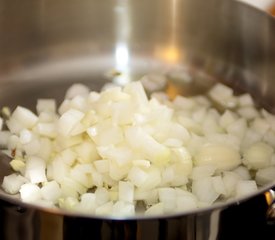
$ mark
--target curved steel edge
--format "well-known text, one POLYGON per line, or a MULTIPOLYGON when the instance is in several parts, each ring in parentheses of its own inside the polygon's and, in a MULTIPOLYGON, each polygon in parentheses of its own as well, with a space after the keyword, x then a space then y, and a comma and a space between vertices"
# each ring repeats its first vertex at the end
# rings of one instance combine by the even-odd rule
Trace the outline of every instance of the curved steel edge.
MULTIPOLYGON (((130 54, 134 55, 138 53, 152 59, 166 56, 158 53, 175 49, 182 55, 175 64, 191 63, 210 74, 239 86, 246 86, 248 90, 261 99, 267 100, 273 110, 275 105, 273 81, 275 77, 274 65, 275 47, 275 21, 261 12, 243 5, 235 3, 231 0, 226 1, 216 0, 203 1, 199 0, 181 1, 150 1, 150 8, 147 0, 129 1, 116 0, 112 1, 95 0, 91 1, 61 0, 49 1, 37 0, 15 1, 2 0, 0 4, 0 77, 6 76, 15 70, 28 68, 40 62, 56 60, 56 54, 47 55, 47 47, 57 47, 62 58, 73 57, 84 41, 90 44, 89 57, 96 52, 104 53, 112 51, 121 42, 127 46, 130 54), (131 30, 127 32, 120 31, 122 20, 124 10, 130 10, 131 30), (30 55, 27 62, 16 61, 25 54, 34 53, 30 55), (67 43, 72 44, 72 53, 60 47, 67 43), (179 4, 174 7, 171 2, 179 4), (135 7, 140 11, 132 11, 135 7)), ((266 222, 266 212, 268 208, 264 194, 260 194, 240 204, 234 204, 224 208, 218 208, 186 215, 152 219, 120 220, 87 218, 52 214, 31 206, 19 206, 15 203, 0 200, 0 239, 6 240, 91 239, 151 239, 193 239, 197 240, 210 239, 269 239, 270 227, 266 222)), ((115 57, 111 67, 117 63, 115 57)))
POLYGON ((83 240, 88 239, 109 240, 134 239, 151 240, 164 239, 162 240, 181 239, 195 240, 216 239, 263 239, 267 240, 272 239, 270 234, 272 227, 267 224, 265 220, 268 207, 264 194, 262 194, 254 198, 248 200, 243 204, 237 204, 229 206, 226 208, 218 208, 214 210, 202 212, 198 214, 191 214, 180 216, 163 218, 130 220, 121 220, 101 219, 67 216, 54 214, 30 207, 23 208, 20 206, 0 200, 0 239, 7 240, 14 240, 18 239, 23 240, 60 240, 64 239, 68 240, 79 239, 83 240))

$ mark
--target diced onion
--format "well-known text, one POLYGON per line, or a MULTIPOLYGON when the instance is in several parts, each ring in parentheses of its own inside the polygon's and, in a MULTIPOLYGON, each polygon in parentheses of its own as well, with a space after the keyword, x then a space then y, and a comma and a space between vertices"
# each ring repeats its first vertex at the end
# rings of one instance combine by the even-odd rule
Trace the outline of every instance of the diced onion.
POLYGON ((239 152, 234 149, 231 147, 224 144, 208 144, 203 146, 202 146, 198 153, 195 157, 195 161, 196 165, 213 165, 219 170, 229 170, 233 169, 238 166, 241 162, 241 158, 239 152))
POLYGON ((10 194, 14 194, 18 193, 22 185, 29 181, 28 180, 22 176, 14 173, 10 175, 4 177, 3 181, 2 186, 5 191, 10 194))
POLYGON ((250 94, 235 95, 233 89, 221 83, 217 83, 205 95, 189 96, 175 96, 173 100, 164 92, 154 92, 149 99, 144 89, 143 82, 149 92, 162 89, 169 83, 164 75, 154 74, 137 81, 129 83, 122 87, 113 84, 103 88, 101 92, 90 91, 85 85, 77 83, 69 88, 63 101, 58 108, 54 99, 38 99, 36 109, 37 114, 19 105, 12 113, 7 115, 7 120, 0 118, 0 144, 6 154, 11 158, 10 165, 14 173, 4 177, 2 187, 7 194, 19 194, 22 201, 47 207, 58 207, 87 214, 125 216, 137 214, 154 215, 187 211, 208 206, 215 203, 248 196, 256 191, 260 187, 275 180, 275 116, 263 109, 257 109, 250 94))
POLYGON ((36 184, 32 183, 26 183, 21 186, 20 190, 19 190, 22 201, 32 203, 34 203, 41 200, 42 198, 41 189, 36 184))
POLYGON ((263 168, 269 166, 271 161, 272 156, 274 151, 272 147, 267 144, 263 142, 257 142, 249 147, 244 153, 244 164, 246 164, 249 168, 256 169, 263 168))

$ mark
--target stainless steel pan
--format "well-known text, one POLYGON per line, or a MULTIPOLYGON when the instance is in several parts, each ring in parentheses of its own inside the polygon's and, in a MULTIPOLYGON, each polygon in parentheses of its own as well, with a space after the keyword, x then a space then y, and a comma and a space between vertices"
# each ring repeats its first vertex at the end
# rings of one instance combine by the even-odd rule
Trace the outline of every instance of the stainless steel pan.
MULTIPOLYGON (((66 88, 73 82, 82 82, 97 90, 106 82, 113 81, 122 84, 134 80, 148 72, 167 72, 180 68, 196 77, 197 89, 207 86, 205 76, 212 81, 224 81, 237 89, 250 92, 258 102, 273 112, 275 107, 274 83, 275 79, 275 20, 270 16, 249 6, 230 0, 114 0, 35 0, 15 1, 1 0, 0 5, 0 106, 8 105, 12 108, 19 104, 32 108, 38 97, 54 97, 59 101, 63 98, 66 88), (121 74, 110 77, 110 72, 115 71, 121 74)), ((120 239, 232 239, 261 237, 265 239, 268 230, 256 231, 266 219, 266 212, 271 202, 266 199, 272 195, 267 191, 274 186, 274 182, 248 198, 197 211, 149 218, 132 218, 118 219, 79 215, 66 212, 40 208, 19 202, 0 192, 0 239, 8 239, 120 239)), ((6 158, 1 156, 0 180, 10 171, 6 158)), ((189 86, 181 87, 182 82, 177 82, 175 86, 181 91, 193 91, 189 86)))

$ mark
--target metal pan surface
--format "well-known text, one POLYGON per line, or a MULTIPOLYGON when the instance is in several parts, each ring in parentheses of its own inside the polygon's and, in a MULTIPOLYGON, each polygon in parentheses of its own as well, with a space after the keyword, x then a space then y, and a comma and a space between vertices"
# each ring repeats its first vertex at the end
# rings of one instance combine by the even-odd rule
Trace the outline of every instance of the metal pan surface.
MULTIPOLYGON (((135 80, 146 73, 155 72, 169 72, 179 69, 184 69, 196 79, 195 88, 181 85, 185 83, 178 82, 174 85, 181 91, 191 94, 207 87, 215 81, 222 81, 239 90, 251 93, 259 103, 274 113, 275 45, 275 22, 272 17, 250 6, 230 0, 150 0, 129 1, 125 0, 104 1, 94 0, 65 0, 45 1, 41 0, 11 1, 2 0, 0 6, 0 105, 13 108, 19 104, 33 109, 37 98, 55 97, 60 103, 68 86, 75 82, 81 82, 98 91, 107 82, 111 81, 122 84, 135 80), (120 72, 119 76, 110 77, 109 73, 114 70, 120 72)), ((36 207, 30 204, 24 204, 0 191, 0 239, 6 239, 129 239, 228 239, 246 237, 267 239, 268 229, 258 232, 252 231, 264 223, 269 205, 266 199, 267 191, 273 187, 273 182, 253 195, 246 198, 200 210, 162 216, 126 218, 105 218, 76 214, 69 212, 36 207)), ((1 160, 0 181, 10 171, 6 158, 2 155, 1 160)))

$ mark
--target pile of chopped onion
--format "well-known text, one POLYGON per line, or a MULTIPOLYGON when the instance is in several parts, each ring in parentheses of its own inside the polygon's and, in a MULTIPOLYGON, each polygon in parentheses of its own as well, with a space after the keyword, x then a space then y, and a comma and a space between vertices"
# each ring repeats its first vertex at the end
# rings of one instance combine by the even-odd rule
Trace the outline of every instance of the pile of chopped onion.
POLYGON ((13 195, 19 194, 22 201, 49 207, 55 207, 90 214, 124 216, 132 216, 138 213, 149 215, 189 211, 221 202, 245 196, 254 192, 260 187, 275 179, 275 116, 262 109, 257 109, 250 94, 235 95, 232 89, 220 83, 215 84, 205 95, 188 97, 180 96, 171 99, 163 92, 154 93, 148 99, 141 81, 130 83, 123 87, 110 87, 100 92, 91 91, 83 84, 75 84, 68 89, 65 99, 57 110, 55 99, 38 99, 35 113, 19 105, 5 122, 1 119, 0 143, 5 153, 11 157, 10 166, 15 172, 3 178, 2 188, 6 192, 13 195))

